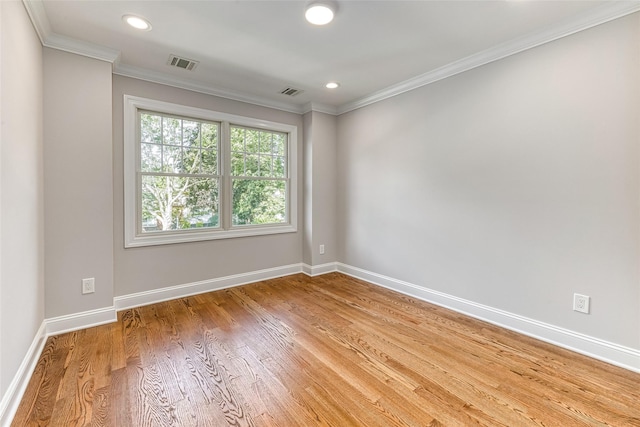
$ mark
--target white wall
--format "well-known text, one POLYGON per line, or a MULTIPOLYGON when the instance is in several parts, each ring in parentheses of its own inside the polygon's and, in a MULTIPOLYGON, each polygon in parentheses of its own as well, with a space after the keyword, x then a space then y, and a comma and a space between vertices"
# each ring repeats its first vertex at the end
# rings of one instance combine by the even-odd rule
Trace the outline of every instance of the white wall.
POLYGON ((640 349, 640 220, 639 211, 640 79, 640 14, 633 14, 338 117, 338 214, 339 258, 340 262, 625 346, 640 349), (590 316, 572 311, 573 292, 592 296, 590 316))
POLYGON ((337 147, 337 117, 320 112, 312 111, 304 114, 304 172, 305 182, 304 186, 305 214, 305 239, 303 259, 305 263, 311 266, 317 266, 337 261, 336 213, 337 193, 336 153, 337 147), (325 253, 320 255, 319 246, 324 245, 325 253))
POLYGON ((640 350, 640 80, 640 15, 632 15, 338 117, 312 112, 302 116, 112 75, 109 63, 41 47, 21 1, 0 1, 0 401, 15 376, 44 319, 112 306, 113 297, 304 261, 312 266, 337 261, 640 350), (123 248, 122 97, 124 93, 296 125, 304 129, 304 167, 299 167, 299 218, 303 218, 303 187, 305 214, 298 233, 129 249, 123 248), (570 310, 574 291, 592 296, 592 313, 586 316, 570 310), (81 295, 79 283, 83 277, 96 277, 96 294, 81 295), (318 254, 318 244, 326 244, 326 255, 318 254))
POLYGON ((0 91, 1 95, 0 110, 0 238, 0 398, 4 395, 17 372, 44 318, 43 251, 43 231, 42 118, 42 47, 22 3, 17 1, 1 1, 0 6, 0 91))
MULTIPOLYGON (((298 161, 302 166, 302 117, 299 115, 248 104, 120 76, 113 76, 113 127, 114 191, 113 195, 115 276, 115 295, 120 296, 254 271, 300 263, 302 259, 302 240, 303 228, 301 220, 297 232, 282 234, 186 243, 124 249, 123 210, 123 95, 126 94, 228 113, 299 126, 298 161)), ((298 218, 302 218, 302 167, 299 167, 298 186, 298 218)))
POLYGON ((312 212, 313 204, 312 193, 313 177, 311 172, 313 168, 312 129, 313 131, 312 120, 313 112, 308 112, 303 115, 303 209, 303 232, 302 259, 304 264, 312 265, 312 245, 313 229, 312 231, 313 217, 312 212))
POLYGON ((45 255, 46 317, 49 318, 113 306, 113 187, 112 136, 112 79, 110 63, 56 50, 44 48, 44 99, 45 255), (96 293, 81 295, 81 279, 95 277, 96 293))

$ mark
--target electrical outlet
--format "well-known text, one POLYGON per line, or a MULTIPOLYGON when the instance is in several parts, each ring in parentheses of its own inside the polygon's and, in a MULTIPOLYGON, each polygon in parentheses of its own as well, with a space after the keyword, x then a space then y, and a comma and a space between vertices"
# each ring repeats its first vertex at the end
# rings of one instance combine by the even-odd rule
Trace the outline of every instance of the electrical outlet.
POLYGON ((95 291, 95 278, 84 278, 86 279, 82 279, 82 294, 94 293, 95 291))
POLYGON ((325 244, 324 246, 323 244, 319 246, 319 252, 320 254, 324 254, 325 252, 325 244))
POLYGON ((573 309, 575 311, 581 312, 584 313, 589 314, 590 302, 590 297, 585 295, 578 294, 574 294, 573 309))

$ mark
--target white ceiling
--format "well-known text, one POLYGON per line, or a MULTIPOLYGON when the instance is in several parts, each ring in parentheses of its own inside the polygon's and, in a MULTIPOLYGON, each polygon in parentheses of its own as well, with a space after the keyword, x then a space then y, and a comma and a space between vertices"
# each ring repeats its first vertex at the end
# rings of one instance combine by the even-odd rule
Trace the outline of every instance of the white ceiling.
POLYGON ((114 52, 115 73, 134 76, 300 112, 312 103, 332 112, 346 111, 377 97, 384 97, 464 70, 638 9, 638 2, 588 1, 370 1, 337 0, 336 20, 324 27, 311 26, 304 19, 305 1, 99 1, 24 0, 45 45, 100 57, 91 52, 114 52), (148 32, 141 32, 128 27, 121 18, 126 14, 137 14, 149 20, 154 28, 148 32), (193 72, 172 68, 166 64, 171 53, 201 62, 193 72), (305 91, 294 98, 279 94, 287 85, 305 91), (342 86, 334 91, 323 88, 327 81, 338 81, 342 86))

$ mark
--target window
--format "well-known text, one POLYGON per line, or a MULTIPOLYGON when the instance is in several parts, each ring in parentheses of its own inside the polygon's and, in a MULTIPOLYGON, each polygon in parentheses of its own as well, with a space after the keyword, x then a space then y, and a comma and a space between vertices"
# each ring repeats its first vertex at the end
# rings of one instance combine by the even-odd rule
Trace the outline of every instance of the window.
POLYGON ((286 221, 286 178, 287 164, 285 152, 287 135, 283 133, 267 131, 236 126, 231 126, 231 174, 233 201, 232 225, 239 225, 273 223, 282 223, 286 221))
POLYGON ((264 121, 125 95, 125 247, 130 247, 289 232, 296 231, 297 194, 296 175, 297 130, 295 126, 264 121))
POLYGON ((183 230, 196 227, 219 228, 219 196, 220 178, 218 173, 219 143, 220 124, 183 118, 152 112, 138 111, 137 118, 140 131, 139 189, 141 228, 142 234, 157 231, 183 230))

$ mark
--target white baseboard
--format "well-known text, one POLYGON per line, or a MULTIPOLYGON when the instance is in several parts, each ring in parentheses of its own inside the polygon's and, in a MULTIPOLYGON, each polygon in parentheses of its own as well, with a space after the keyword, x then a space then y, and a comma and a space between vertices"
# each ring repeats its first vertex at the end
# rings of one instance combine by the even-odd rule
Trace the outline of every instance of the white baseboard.
POLYGON ((594 358, 636 372, 640 372, 640 350, 626 347, 477 303, 355 267, 340 263, 328 263, 315 266, 304 264, 295 264, 180 285, 122 296, 114 298, 114 306, 44 320, 33 341, 24 359, 0 403, 0 426, 8 426, 13 418, 44 346, 47 337, 116 321, 118 311, 183 297, 232 287, 302 272, 310 276, 315 276, 337 271, 424 301, 448 308, 455 311, 594 358))
POLYGON ((312 277, 337 271, 337 262, 328 263, 319 265, 314 265, 314 266, 306 264, 302 264, 302 272, 312 277))
POLYGON ((46 342, 46 323, 43 321, 34 338, 19 368, 0 401, 0 426, 9 426, 11 423, 20 403, 20 402, 35 368, 46 342))
POLYGON ((116 297, 114 299, 114 304, 117 311, 156 303, 169 300, 242 285, 254 282, 285 276, 302 272, 302 264, 293 264, 291 265, 278 267, 201 281, 132 294, 116 297))
POLYGON ((515 314, 443 293, 345 264, 337 263, 337 271, 427 302, 435 304, 455 311, 540 340, 632 371, 640 373, 640 349, 635 349, 619 345, 515 314))
POLYGON ((46 319, 45 320, 47 337, 73 331, 101 325, 117 321, 117 314, 114 306, 103 308, 46 319))
POLYGON ((114 298, 114 306, 57 317, 45 319, 37 333, 19 369, 0 402, 0 426, 4 427, 10 425, 48 337, 64 333, 109 323, 117 321, 117 311, 197 294, 227 288, 302 272, 302 264, 294 264, 286 266, 278 267, 175 286, 144 292, 122 296, 114 298))
POLYGON ((14 416, 30 380, 48 337, 76 330, 113 322, 117 319, 115 307, 104 308, 52 318, 44 319, 31 344, 20 366, 0 403, 0 426, 9 426, 14 416))

